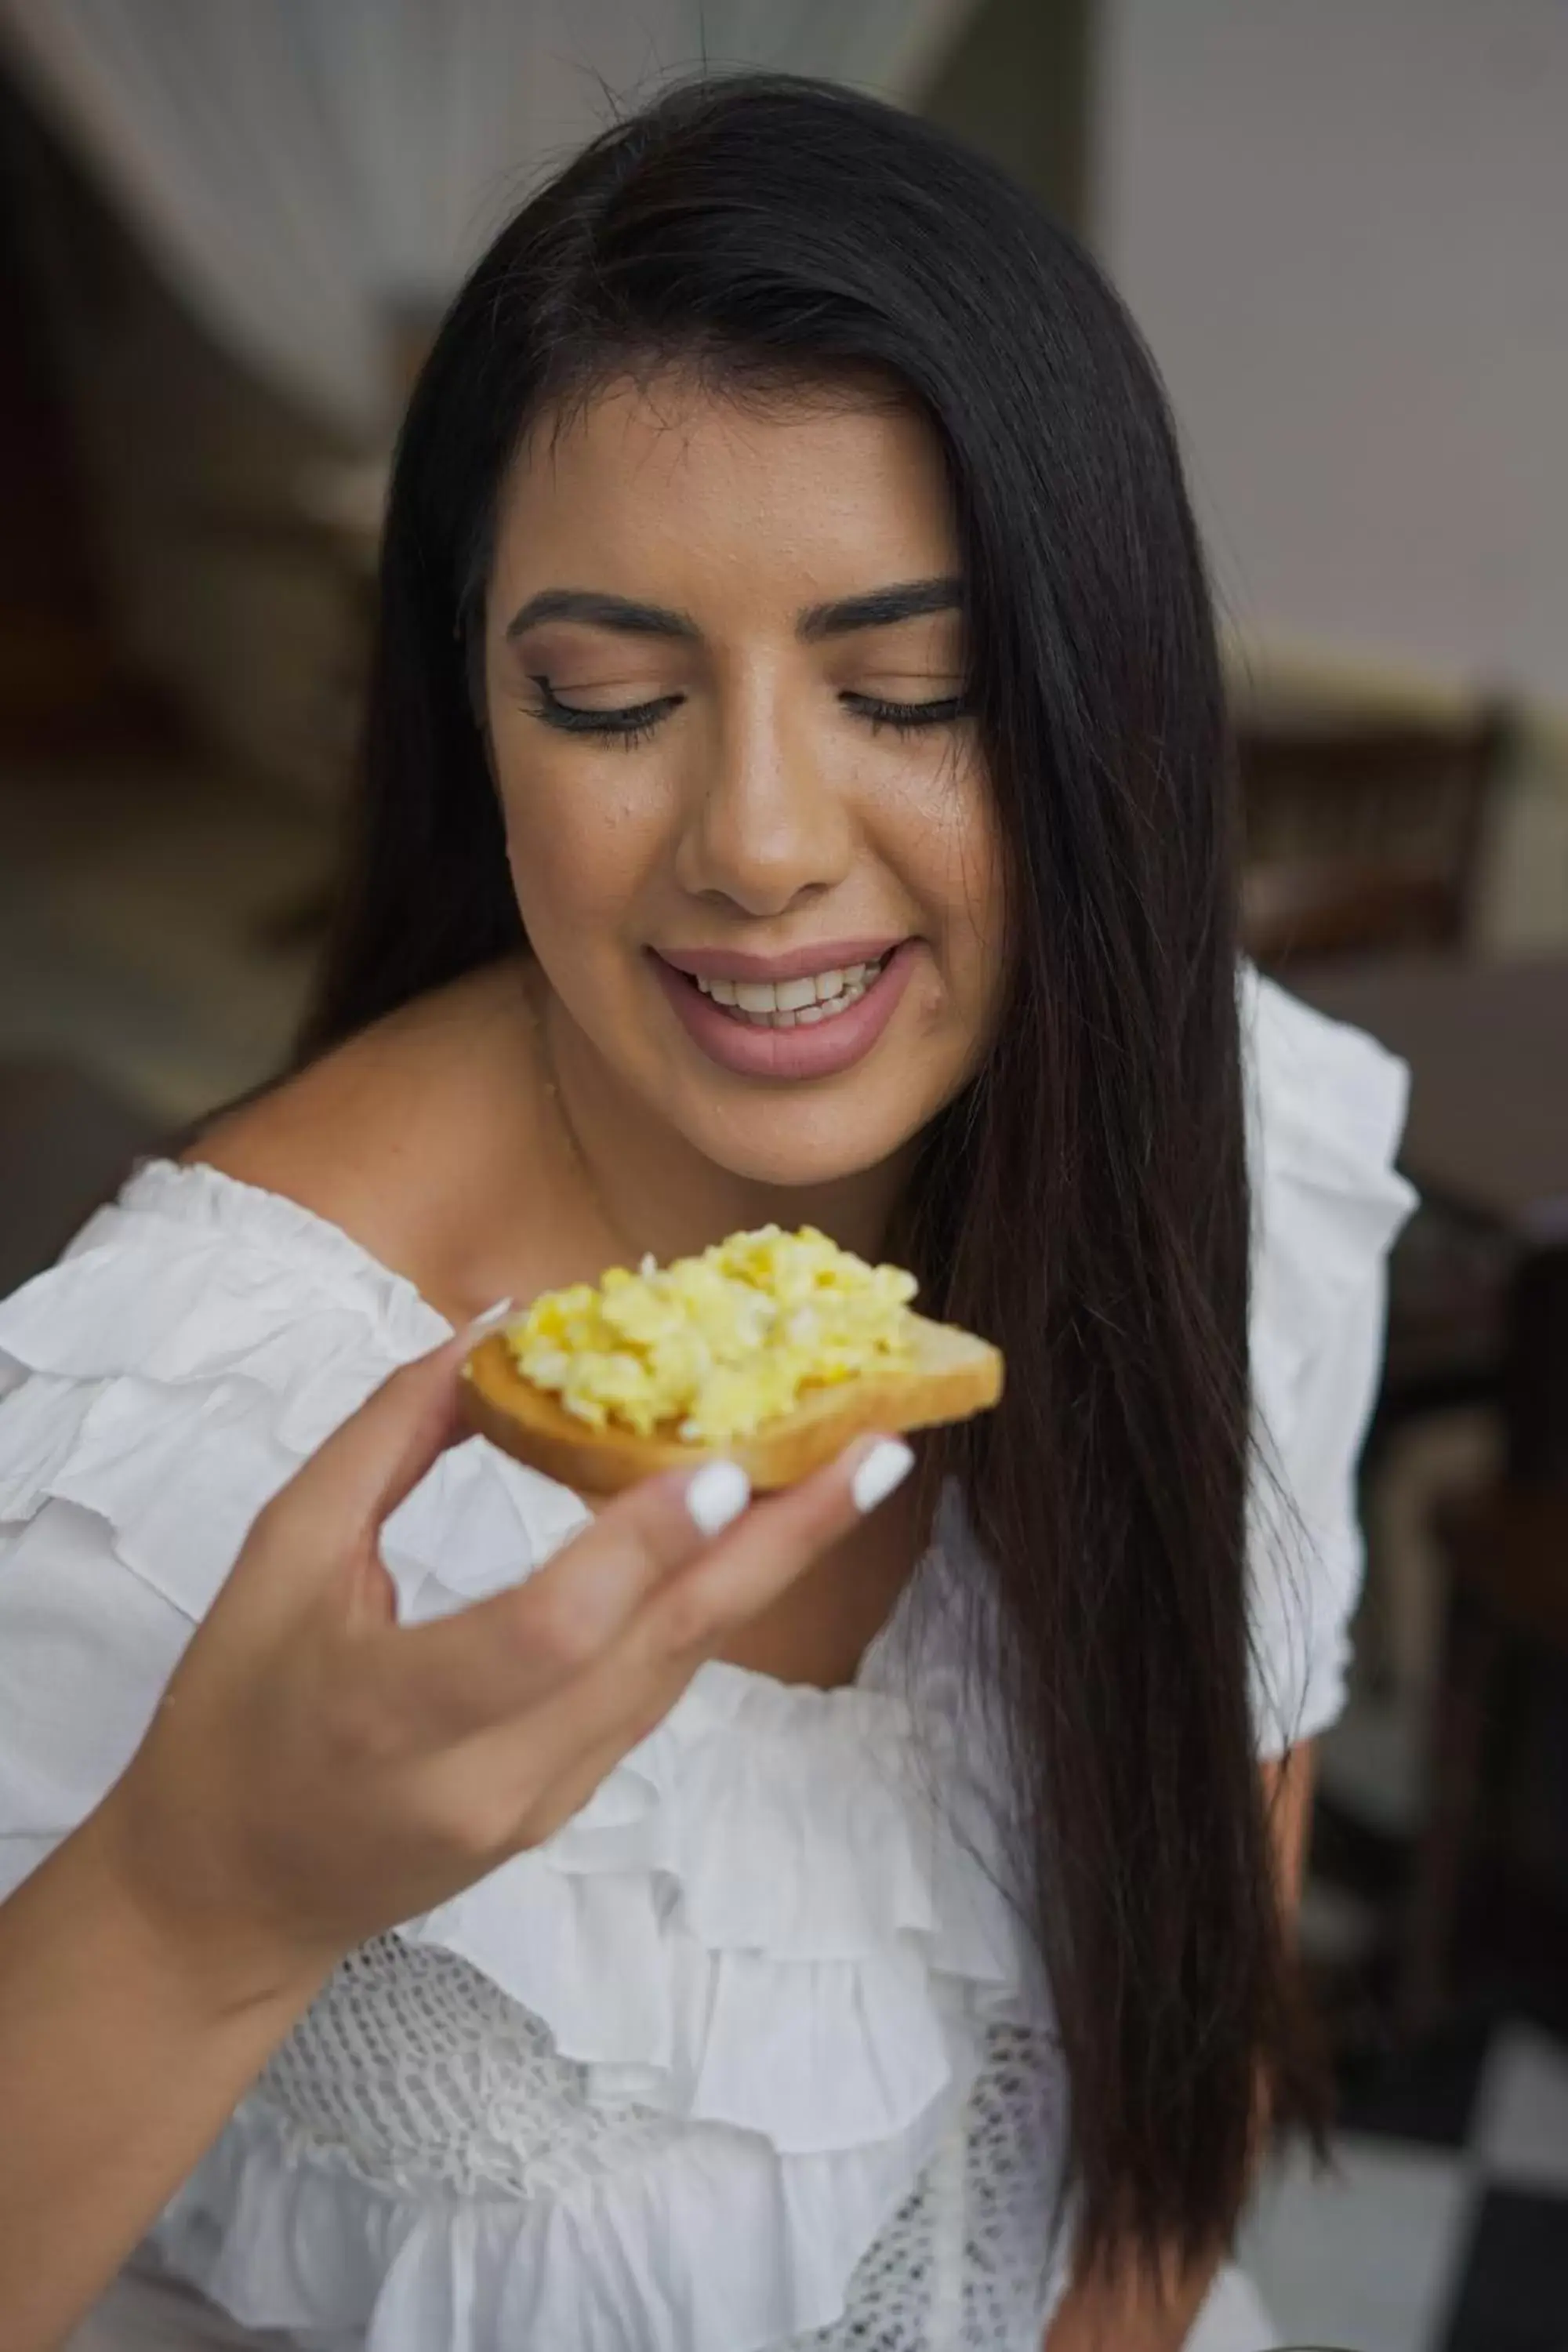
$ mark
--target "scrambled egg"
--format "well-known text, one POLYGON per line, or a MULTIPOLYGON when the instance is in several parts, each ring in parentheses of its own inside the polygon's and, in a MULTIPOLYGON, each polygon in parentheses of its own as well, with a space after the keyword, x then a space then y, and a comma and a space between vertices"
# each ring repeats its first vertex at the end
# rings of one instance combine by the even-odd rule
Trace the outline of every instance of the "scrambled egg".
POLYGON ((736 1234, 661 1269, 647 1256, 638 1273, 611 1267, 597 1288, 586 1283, 543 1294, 505 1336, 522 1377, 559 1396, 563 1408, 596 1428, 614 1422, 644 1435, 656 1432, 702 1444, 723 1444, 792 1409, 803 1389, 843 1381, 868 1369, 907 1357, 914 1341, 908 1305, 918 1286, 912 1275, 889 1265, 870 1265, 809 1225, 791 1234, 773 1224, 736 1234))

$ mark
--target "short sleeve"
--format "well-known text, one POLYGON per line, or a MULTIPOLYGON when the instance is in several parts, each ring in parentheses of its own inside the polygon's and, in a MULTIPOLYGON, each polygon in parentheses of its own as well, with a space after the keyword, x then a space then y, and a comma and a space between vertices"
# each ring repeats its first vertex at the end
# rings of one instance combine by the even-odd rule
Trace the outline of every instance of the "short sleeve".
POLYGON ((191 1623, 151 1586, 121 1571, 105 1523, 92 1513, 63 1501, 48 1501, 23 1524, 0 1525, 0 1722, 5 1726, 0 1770, 0 1902, 95 1808, 128 1765, 190 1633, 191 1623))
MULTIPOLYGON (((296 1204, 200 1170, 154 1162, 84 1228, 57 1264, 0 1302, 0 1900, 96 1807, 132 1759, 178 1659, 226 1577, 257 1512, 392 1369, 447 1336, 448 1326, 405 1285, 296 1204)), ((582 1520, 581 1504, 475 1438, 447 1452, 384 1526, 381 1547, 408 1621, 461 1606, 469 1590, 521 1573, 582 1520)))
POLYGON ((1260 1756, 1274 1757, 1325 1729, 1344 1706, 1352 1616, 1364 1574, 1364 1548, 1357 1507, 1357 1466, 1379 1385, 1385 1337, 1388 1253, 1417 1195, 1393 1166, 1405 1124, 1409 1079, 1405 1065, 1364 1034, 1329 1019, 1244 967, 1241 999, 1254 1227, 1250 1340, 1254 1409, 1254 1466, 1248 1513, 1248 1576, 1254 1720, 1260 1756))

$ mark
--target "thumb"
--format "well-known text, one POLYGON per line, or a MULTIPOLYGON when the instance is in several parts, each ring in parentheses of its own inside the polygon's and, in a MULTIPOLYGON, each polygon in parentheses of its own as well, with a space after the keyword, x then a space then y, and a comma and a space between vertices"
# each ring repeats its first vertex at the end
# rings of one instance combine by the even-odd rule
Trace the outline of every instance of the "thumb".
POLYGON ((443 1451, 464 1434, 459 1414, 458 1380, 462 1364, 478 1341, 513 1314, 513 1301, 502 1300, 430 1351, 396 1370, 331 1434, 273 1502, 274 1522, 299 1519, 302 1534, 308 1528, 313 1548, 335 1549, 373 1538, 383 1522, 416 1486, 443 1451))

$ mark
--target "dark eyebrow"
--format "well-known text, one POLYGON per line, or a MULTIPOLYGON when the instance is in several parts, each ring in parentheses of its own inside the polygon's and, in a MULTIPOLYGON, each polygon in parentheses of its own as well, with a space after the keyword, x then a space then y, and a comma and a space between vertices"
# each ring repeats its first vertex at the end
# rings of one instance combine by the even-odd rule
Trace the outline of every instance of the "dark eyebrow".
POLYGON ((573 620, 623 633, 695 639, 700 634, 694 622, 685 614, 595 591, 559 588, 542 591, 526 602, 509 623, 506 633, 508 639, 542 622, 555 619, 573 620))
POLYGON ((813 606, 802 613, 797 623, 797 635, 807 642, 863 629, 889 625, 914 616, 963 608, 962 582, 955 577, 940 577, 895 584, 835 602, 813 606))

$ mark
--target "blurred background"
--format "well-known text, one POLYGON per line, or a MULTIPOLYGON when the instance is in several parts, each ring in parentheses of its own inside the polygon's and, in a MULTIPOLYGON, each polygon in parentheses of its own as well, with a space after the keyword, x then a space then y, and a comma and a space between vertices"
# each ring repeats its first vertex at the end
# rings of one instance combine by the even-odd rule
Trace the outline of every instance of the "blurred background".
POLYGON ((998 157, 1081 232, 1126 294, 1170 385, 1221 596, 1245 788, 1248 944, 1286 986, 1386 1039, 1415 1074, 1404 1163, 1423 1198, 1393 1265, 1388 1364, 1362 1477, 1369 1559, 1351 1706, 1324 1742, 1303 1931, 1342 2084, 1335 2176, 1317 2182, 1288 2150, 1260 2185, 1241 2249, 1288 2338, 1373 2352, 1563 2352, 1568 2326, 1568 5, 1553 0, 0 0, 0 1294, 49 1260, 137 1150, 268 1075, 285 1049, 316 948, 352 754, 387 451, 414 370, 458 276, 532 182, 667 73, 763 64, 838 76, 932 114, 998 157))

